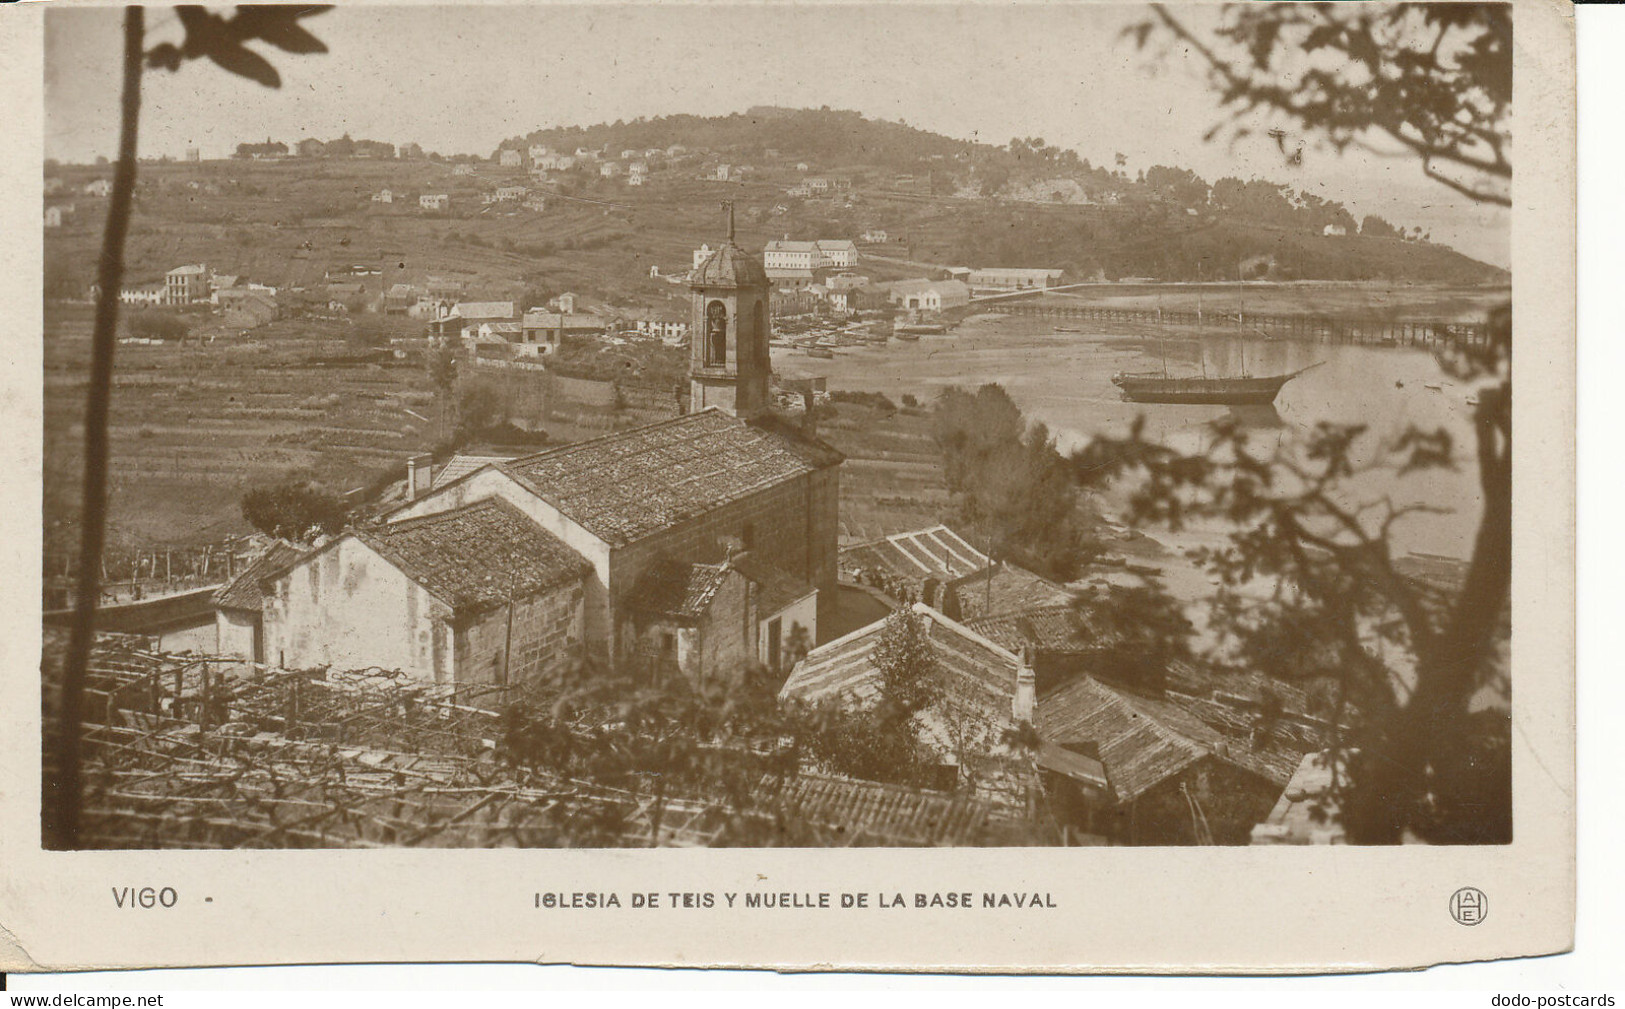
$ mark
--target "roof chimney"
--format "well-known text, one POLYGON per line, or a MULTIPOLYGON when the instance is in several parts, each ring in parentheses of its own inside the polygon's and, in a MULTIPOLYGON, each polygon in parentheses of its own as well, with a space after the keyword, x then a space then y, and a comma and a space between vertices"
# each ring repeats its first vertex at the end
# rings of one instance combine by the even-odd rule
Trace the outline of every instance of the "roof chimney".
POLYGON ((801 423, 803 433, 809 437, 817 437, 817 426, 815 394, 810 383, 800 388, 804 408, 801 423))
POLYGON ((1036 677, 1033 665, 1033 654, 1030 646, 1023 646, 1016 674, 1016 685, 1012 703, 1012 720, 1017 724, 1032 724, 1034 720, 1036 693, 1036 677))
POLYGON ((407 463, 406 497, 408 501, 415 501, 422 494, 427 492, 432 487, 432 455, 421 454, 408 458, 407 463))

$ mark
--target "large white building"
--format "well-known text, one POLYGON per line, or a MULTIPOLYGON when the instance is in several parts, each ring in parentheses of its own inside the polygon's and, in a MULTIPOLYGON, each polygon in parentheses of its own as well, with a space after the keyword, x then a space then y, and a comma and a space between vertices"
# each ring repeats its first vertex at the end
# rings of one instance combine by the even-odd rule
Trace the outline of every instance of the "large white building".
POLYGON ((855 244, 849 240, 820 240, 816 244, 824 266, 843 268, 855 266, 858 261, 858 251, 855 244))
POLYGON ((856 265, 858 261, 858 250, 851 240, 794 241, 787 238, 770 242, 764 247, 763 264, 767 270, 807 270, 831 267, 836 268, 848 268, 856 265))
POLYGON ((989 267, 970 271, 967 281, 973 291, 1008 291, 1049 288, 1059 285, 1064 270, 1058 269, 1022 268, 1003 268, 989 267))
POLYGON ((763 251, 763 265, 768 270, 810 270, 819 265, 820 255, 816 241, 794 241, 786 239, 768 242, 763 251))

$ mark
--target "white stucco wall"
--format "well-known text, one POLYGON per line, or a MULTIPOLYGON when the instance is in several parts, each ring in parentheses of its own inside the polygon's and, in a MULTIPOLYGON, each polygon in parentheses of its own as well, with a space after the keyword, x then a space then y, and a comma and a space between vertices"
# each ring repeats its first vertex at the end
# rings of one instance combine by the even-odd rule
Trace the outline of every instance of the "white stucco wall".
POLYGON ((217 631, 214 622, 200 622, 190 626, 174 628, 162 632, 159 636, 159 649, 165 652, 178 654, 188 652, 204 655, 213 653, 217 642, 217 631))
POLYGON ((217 610, 215 628, 216 637, 214 649, 216 655, 254 660, 255 620, 251 615, 237 611, 217 610))
POLYGON ((328 665, 343 670, 375 666, 402 671, 425 680, 450 683, 454 678, 454 640, 446 621, 451 608, 422 589, 354 536, 347 536, 276 579, 272 601, 264 613, 266 661, 295 669, 328 665))
POLYGON ((593 565, 593 574, 587 581, 584 608, 584 635, 589 645, 605 648, 613 625, 608 592, 611 548, 607 544, 505 474, 493 468, 486 468, 429 494, 388 517, 390 522, 439 513, 492 497, 500 497, 517 507, 545 530, 560 539, 593 565))
POLYGON ((773 619, 781 620, 781 663, 784 648, 788 645, 793 627, 798 624, 805 628, 807 635, 807 648, 813 647, 817 641, 817 592, 816 591, 778 611, 759 613, 757 658, 762 665, 768 665, 768 626, 773 619))

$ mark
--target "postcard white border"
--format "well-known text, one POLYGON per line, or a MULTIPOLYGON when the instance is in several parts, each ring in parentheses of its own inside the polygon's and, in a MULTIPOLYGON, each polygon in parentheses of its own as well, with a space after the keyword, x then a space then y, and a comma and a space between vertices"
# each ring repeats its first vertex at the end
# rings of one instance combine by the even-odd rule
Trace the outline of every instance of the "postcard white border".
MULTIPOLYGON (((0 246, 0 282, 10 297, 0 383, 12 479, 4 482, 5 635, 0 635, 0 709, 10 713, 0 748, 0 963, 6 969, 369 961, 503 960, 554 963, 985 971, 1287 972, 1368 970, 1556 952, 1572 943, 1574 881, 1574 68, 1572 7, 1546 0, 1515 3, 1517 160, 1513 233, 1516 404, 1513 629, 1515 842, 1480 848, 1390 848, 786 850, 40 852, 39 846, 39 607, 41 354, 40 248, 30 241, 0 246), (1041 911, 540 911, 531 906, 534 891, 743 891, 760 887, 793 892, 1034 890, 1053 894, 1059 909, 1041 911), (161 916, 114 909, 110 886, 176 885, 184 902, 161 916), (1495 910, 1479 927, 1461 927, 1448 915, 1448 895, 1463 884, 1485 889, 1495 910)), ((35 235, 40 203, 41 124, 42 10, 13 7, 0 21, 0 83, 10 99, 13 141, 0 152, 5 234, 35 235)))

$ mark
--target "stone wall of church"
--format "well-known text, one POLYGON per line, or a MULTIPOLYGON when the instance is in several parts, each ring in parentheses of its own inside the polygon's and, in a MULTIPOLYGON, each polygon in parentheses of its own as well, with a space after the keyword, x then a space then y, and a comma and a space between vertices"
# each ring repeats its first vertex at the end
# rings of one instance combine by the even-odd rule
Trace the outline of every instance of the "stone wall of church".
POLYGON ((695 670, 704 684, 739 685, 756 660, 756 614, 751 595, 754 589, 750 581, 736 572, 731 572, 718 589, 698 629, 699 661, 695 670))
POLYGON ((577 580, 550 589, 513 604, 511 628, 507 604, 486 613, 480 620, 457 631, 455 643, 456 683, 497 684, 505 681, 513 685, 547 680, 556 675, 583 645, 584 582, 577 580))
POLYGON ((838 578, 839 519, 839 466, 831 466, 809 476, 810 500, 807 537, 809 558, 808 569, 804 577, 822 592, 834 592, 838 578))
POLYGON ((833 467, 766 489, 612 552, 609 580, 612 599, 617 601, 633 589, 639 574, 656 558, 663 555, 679 560, 713 562, 723 558, 718 546, 730 538, 748 547, 754 557, 826 590, 835 589, 838 543, 838 467, 833 467))

